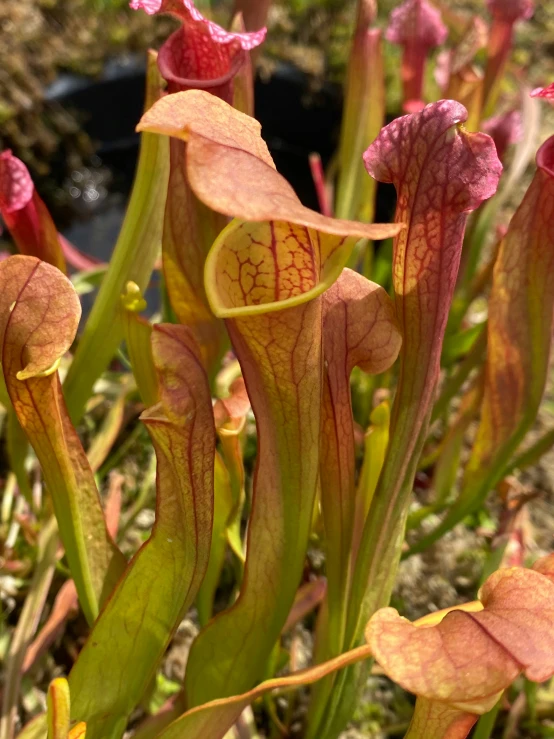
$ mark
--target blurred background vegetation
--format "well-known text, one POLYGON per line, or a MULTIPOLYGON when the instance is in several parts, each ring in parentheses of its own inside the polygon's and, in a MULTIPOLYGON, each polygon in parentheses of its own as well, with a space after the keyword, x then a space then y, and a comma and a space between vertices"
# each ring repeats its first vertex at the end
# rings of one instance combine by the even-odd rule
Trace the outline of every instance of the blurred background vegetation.
MULTIPOLYGON (((176 23, 169 17, 153 17, 129 9, 127 0, 1 0, 0 10, 0 148, 11 147, 28 165, 35 176, 47 174, 50 157, 63 140, 69 155, 87 146, 81 139, 78 122, 66 111, 45 99, 45 92, 63 71, 98 78, 110 59, 142 54, 148 47, 157 48, 176 23)), ((269 34, 260 63, 262 74, 270 75, 275 64, 288 61, 308 73, 315 88, 326 80, 341 83, 344 73, 355 10, 355 0, 275 0, 269 19, 269 34)), ((536 11, 531 21, 519 25, 516 63, 530 70, 531 84, 550 81, 554 75, 554 0, 543 0, 536 3, 536 11)), ((394 107, 398 87, 398 48, 386 44, 389 104, 394 107)), ((198 0, 197 4, 202 10, 211 12, 223 25, 228 22, 231 12, 232 0, 198 0)), ((484 13, 485 0, 435 0, 452 11, 484 13)), ((398 4, 396 0, 379 0, 379 24, 384 25, 392 7, 398 4)))

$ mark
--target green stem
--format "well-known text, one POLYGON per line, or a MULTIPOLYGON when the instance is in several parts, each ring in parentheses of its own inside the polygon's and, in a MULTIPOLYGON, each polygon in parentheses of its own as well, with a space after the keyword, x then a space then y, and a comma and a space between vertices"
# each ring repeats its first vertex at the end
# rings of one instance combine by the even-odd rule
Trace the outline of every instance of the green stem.
MULTIPOLYGON (((144 293, 148 285, 154 264, 160 252, 164 210, 169 167, 168 138, 154 134, 143 133, 136 175, 125 219, 105 276, 80 340, 64 384, 64 393, 71 419, 75 424, 81 419, 95 382, 106 368, 115 354, 123 338, 123 327, 120 310, 120 298, 128 281, 134 281, 144 293)), ((147 78, 147 109, 157 98, 160 87, 155 59, 149 58, 147 78)))
POLYGON ((16 716, 22 674, 21 670, 26 652, 36 631, 54 573, 58 543, 58 529, 55 517, 51 516, 43 526, 39 535, 36 566, 20 617, 14 631, 6 659, 4 675, 5 679, 0 722, 0 739, 12 739, 16 716))
MULTIPOLYGON (((396 460, 392 444, 370 509, 356 563, 345 642, 345 648, 349 649, 363 641, 363 628, 373 613, 389 604, 400 561, 410 498, 418 462, 426 437, 430 412, 422 423, 411 454, 407 462, 396 460), (394 474, 400 467, 405 472, 400 479, 395 479, 394 474), (363 568, 364 577, 359 576, 363 568)), ((325 714, 317 724, 315 719, 310 723, 308 739, 334 739, 343 728, 350 717, 355 705, 354 701, 367 670, 367 665, 353 665, 338 673, 325 714)))
POLYGON ((437 400, 434 405, 431 417, 431 424, 442 416, 447 409, 452 399, 459 391, 469 376, 472 370, 480 364, 484 358, 486 350, 487 338, 487 333, 484 329, 471 349, 452 375, 446 381, 437 400))
POLYGON ((127 437, 115 451, 106 461, 99 470, 97 474, 98 479, 102 480, 124 459, 131 448, 138 440, 143 431, 143 426, 137 423, 127 437))
POLYGON ((524 434, 517 433, 498 455, 489 467, 483 470, 479 477, 462 488, 460 495, 450 508, 442 522, 434 530, 414 544, 404 556, 408 557, 424 551, 450 531, 467 516, 475 512, 483 505, 488 494, 504 476, 504 471, 507 467, 513 453, 521 441, 524 434))
POLYGON ((516 469, 523 470, 537 463, 543 455, 547 453, 554 445, 554 429, 550 429, 545 434, 540 437, 530 446, 518 455, 514 457, 506 467, 503 473, 503 477, 509 475, 516 469))
POLYGON ((146 504, 155 492, 156 471, 157 461, 154 453, 152 453, 141 485, 136 498, 128 510, 122 516, 122 521, 119 534, 120 538, 125 533, 140 511, 144 508, 146 504))
POLYGON ((340 167, 337 189, 336 213, 338 218, 355 219, 372 222, 375 206, 376 182, 368 176, 363 165, 362 154, 378 135, 385 117, 385 95, 381 32, 377 29, 369 29, 370 15, 365 9, 365 4, 361 1, 359 6, 357 26, 353 41, 349 64, 339 155, 340 167))
POLYGON ((475 728, 472 739, 490 739, 497 720, 501 705, 500 699, 495 706, 487 713, 481 716, 475 728))
POLYGON ((495 218, 500 204, 500 198, 496 196, 484 203, 475 214, 468 229, 464 245, 458 280, 459 290, 467 293, 470 285, 476 274, 485 241, 495 218))

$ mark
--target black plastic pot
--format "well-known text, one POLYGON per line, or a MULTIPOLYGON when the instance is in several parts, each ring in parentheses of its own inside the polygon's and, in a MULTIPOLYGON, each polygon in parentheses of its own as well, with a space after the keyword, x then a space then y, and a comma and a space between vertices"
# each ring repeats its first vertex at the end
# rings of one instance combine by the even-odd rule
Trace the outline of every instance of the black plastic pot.
MULTIPOLYGON (((46 91, 47 98, 74 113, 93 142, 97 157, 85 171, 66 172, 64 162, 54 171, 55 180, 71 195, 68 199, 72 206, 68 220, 66 208, 64 235, 86 253, 102 259, 108 259, 125 211, 125 201, 132 184, 138 150, 138 136, 134 131, 143 109, 145 64, 135 56, 108 63, 101 79, 93 81, 73 75, 62 76, 46 91), (89 194, 89 203, 82 201, 89 194)), ((281 65, 268 81, 256 80, 256 116, 262 124, 262 130, 278 169, 292 185, 303 203, 317 210, 317 201, 308 163, 309 154, 317 150, 326 164, 336 148, 341 119, 341 95, 338 87, 327 85, 317 92, 310 89, 310 79, 294 67, 281 65)))

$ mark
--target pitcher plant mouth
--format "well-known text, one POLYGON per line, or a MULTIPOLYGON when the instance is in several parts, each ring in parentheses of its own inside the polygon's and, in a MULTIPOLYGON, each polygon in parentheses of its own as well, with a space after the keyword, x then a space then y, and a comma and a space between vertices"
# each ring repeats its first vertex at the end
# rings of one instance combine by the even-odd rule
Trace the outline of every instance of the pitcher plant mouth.
POLYGON ((181 21, 182 26, 169 36, 160 49, 158 63, 160 72, 167 82, 170 94, 185 89, 200 89, 207 90, 230 102, 233 98, 233 82, 247 59, 248 52, 261 44, 265 38, 266 28, 251 33, 227 31, 216 23, 204 17, 191 0, 132 0, 131 7, 136 10, 142 9, 150 15, 159 13, 172 15, 181 21))
POLYGON ((186 161, 188 182, 195 195, 214 211, 235 218, 215 239, 205 263, 205 288, 210 306, 217 317, 228 318, 262 314, 300 305, 320 295, 338 278, 356 242, 361 239, 382 239, 398 235, 404 224, 368 224, 328 217, 303 206, 291 186, 277 171, 266 144, 261 136, 259 123, 204 91, 194 90, 169 95, 151 108, 143 117, 137 129, 169 135, 185 141, 187 145, 186 161))
POLYGON ((266 223, 245 222, 234 220, 224 229, 216 240, 206 260, 205 271, 206 293, 212 310, 217 317, 232 318, 263 314, 297 306, 312 300, 327 290, 338 278, 358 238, 354 237, 340 237, 320 233, 313 229, 282 221, 270 221, 266 223), (245 241, 254 240, 259 248, 261 235, 269 236, 267 254, 254 264, 246 253, 241 259, 241 246, 245 241))
MULTIPOLYGON (((510 706, 533 696, 528 684, 554 679, 554 554, 523 568, 537 546, 530 517, 536 494, 515 478, 554 447, 554 428, 534 435, 548 384, 554 324, 554 135, 538 147, 539 105, 554 100, 554 83, 530 92, 517 65, 515 24, 531 15, 536 0, 484 0, 486 14, 462 16, 439 0, 397 0, 386 15, 376 0, 352 0, 351 38, 338 149, 326 168, 326 152, 304 152, 320 211, 306 207, 277 168, 254 112, 256 51, 282 10, 265 0, 140 0, 126 0, 144 16, 131 18, 131 33, 153 15, 153 38, 166 27, 158 52, 148 51, 139 153, 131 196, 109 264, 98 264, 67 246, 28 172, 40 162, 31 152, 0 151, 0 218, 12 237, 0 253, 0 404, 2 569, 12 576, 14 608, 8 628, 0 739, 11 739, 28 712, 24 692, 45 661, 68 675, 50 682, 44 714, 33 717, 18 738, 121 739, 129 733, 161 739, 224 739, 230 732, 338 739, 363 701, 373 667, 413 699, 404 739, 460 739, 502 733, 510 706), (394 609, 401 560, 426 550, 445 534, 460 536, 474 536, 484 571, 473 568, 465 588, 473 600, 409 621, 394 609), (195 626, 178 682, 165 685, 162 674, 191 609, 195 626), (58 658, 56 639, 80 608, 79 646, 58 658), (536 168, 518 207, 511 197, 514 186, 536 152, 536 168), (494 537, 479 537, 478 524, 492 495, 494 537), (391 223, 374 223, 381 195, 393 195, 391 223), (83 327, 81 296, 99 289, 83 327), (301 629, 311 642, 309 668, 298 645, 301 629), (386 90, 391 63, 399 74, 401 90, 386 90), (504 153, 509 171, 501 181, 504 153)), ((320 101, 288 100, 268 87, 272 119, 304 131, 316 147, 320 101)), ((538 711, 520 724, 539 734, 548 715, 538 711)), ((410 586, 403 614, 417 616, 410 586)), ((106 125, 119 101, 107 101, 106 125)), ((385 712, 378 728, 391 732, 385 712)))
POLYGON ((231 83, 245 62, 247 52, 240 48, 230 61, 228 68, 223 74, 207 77, 202 77, 193 73, 184 73, 175 58, 174 46, 178 46, 182 44, 183 29, 177 29, 167 40, 160 49, 158 56, 158 67, 161 75, 167 82, 172 83, 183 89, 197 89, 210 91, 224 88, 231 83))

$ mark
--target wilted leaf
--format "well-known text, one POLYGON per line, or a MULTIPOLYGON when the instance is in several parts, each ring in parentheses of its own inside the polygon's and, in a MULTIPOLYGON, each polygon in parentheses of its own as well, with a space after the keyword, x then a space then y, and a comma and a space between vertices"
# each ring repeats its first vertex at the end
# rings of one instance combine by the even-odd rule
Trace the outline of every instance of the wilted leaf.
POLYGON ((39 633, 32 643, 27 649, 25 654, 25 658, 21 669, 23 673, 27 672, 41 655, 49 648, 59 635, 64 626, 67 619, 78 611, 78 601, 77 592, 73 580, 67 580, 60 589, 55 599, 54 604, 46 621, 42 627, 39 633))

